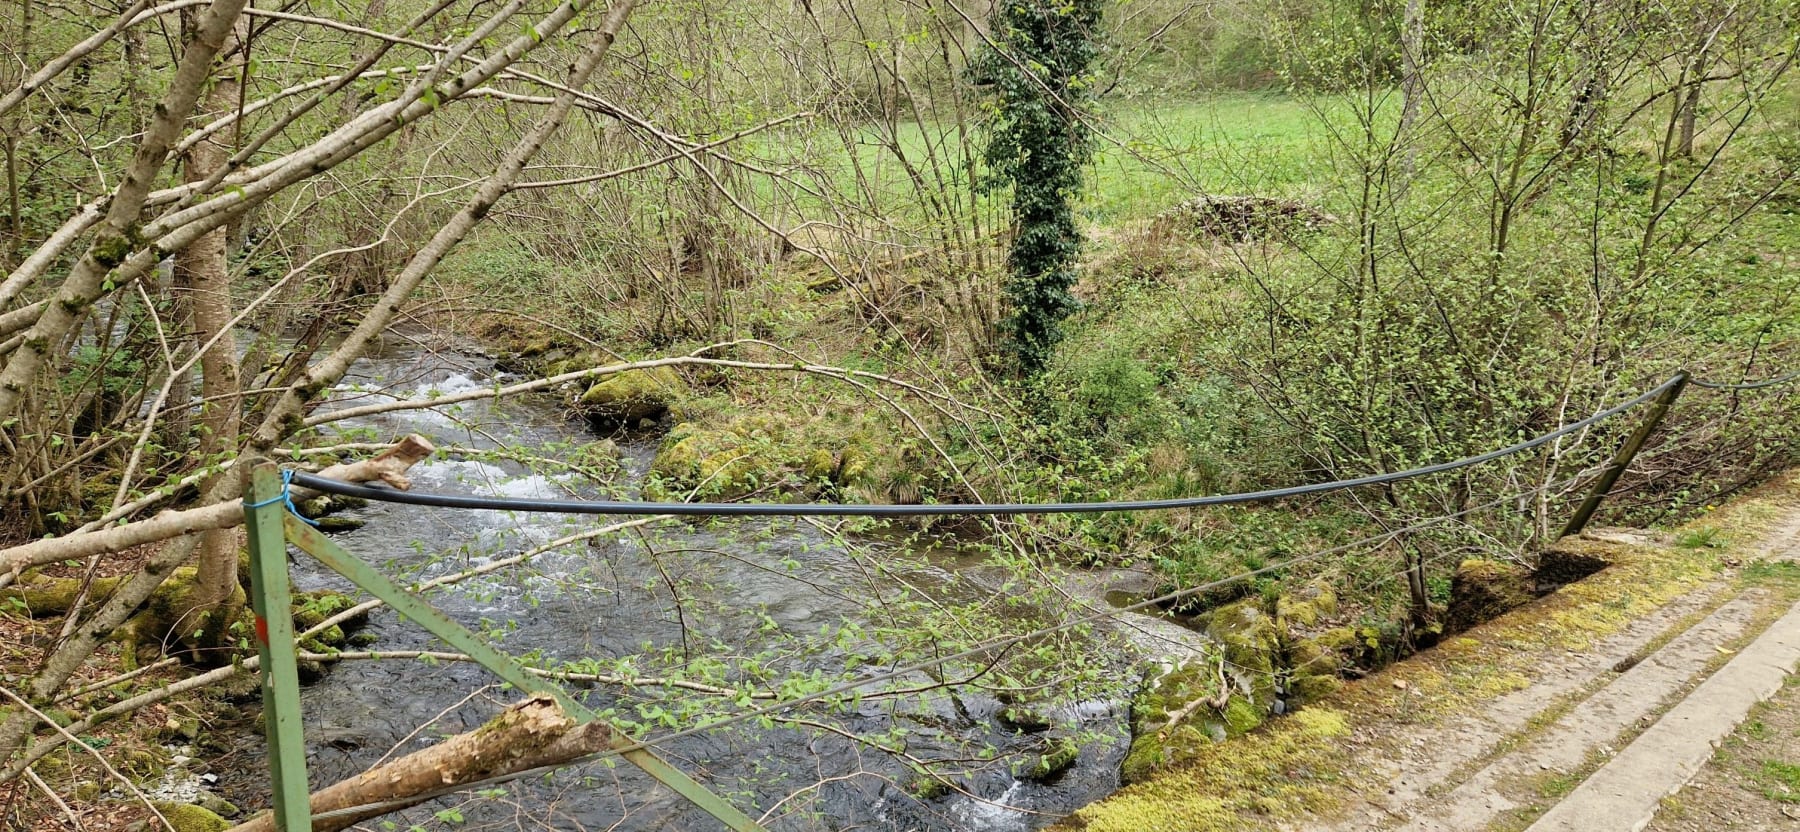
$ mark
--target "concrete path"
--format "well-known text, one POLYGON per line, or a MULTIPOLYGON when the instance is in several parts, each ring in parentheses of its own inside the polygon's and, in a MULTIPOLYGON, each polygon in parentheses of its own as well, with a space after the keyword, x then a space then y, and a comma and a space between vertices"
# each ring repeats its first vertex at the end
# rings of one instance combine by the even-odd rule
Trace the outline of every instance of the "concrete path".
POLYGON ((1732 733, 1754 705, 1774 694, 1800 661, 1800 606, 1796 606, 1652 726, 1532 825, 1527 832, 1596 832, 1603 829, 1636 832, 1650 823, 1663 798, 1678 791, 1712 757, 1716 744, 1732 733))
MULTIPOLYGON (((1406 832, 1459 832, 1484 828, 1506 813, 1524 807, 1512 794, 1547 772, 1579 771, 1589 758, 1681 696, 1694 677, 1703 672, 1725 646, 1744 634, 1755 612, 1755 601, 1741 597, 1724 605, 1648 657, 1640 661, 1524 743, 1490 763, 1400 829, 1406 832)), ((1607 828, 1602 826, 1579 826, 1586 832, 1607 828)))
MULTIPOLYGON (((1292 827, 1310 832, 1468 832, 1525 829, 1529 832, 1636 832, 1651 824, 1664 799, 1684 786, 1712 759, 1715 748, 1743 722, 1756 704, 1775 694, 1800 664, 1800 604, 1767 588, 1736 589, 1728 579, 1690 593, 1584 651, 1547 655, 1532 686, 1491 700, 1479 713, 1417 732, 1376 773, 1388 777, 1387 788, 1344 816, 1292 827)), ((1800 511, 1791 510, 1785 521, 1764 538, 1755 557, 1765 562, 1800 561, 1800 511)))

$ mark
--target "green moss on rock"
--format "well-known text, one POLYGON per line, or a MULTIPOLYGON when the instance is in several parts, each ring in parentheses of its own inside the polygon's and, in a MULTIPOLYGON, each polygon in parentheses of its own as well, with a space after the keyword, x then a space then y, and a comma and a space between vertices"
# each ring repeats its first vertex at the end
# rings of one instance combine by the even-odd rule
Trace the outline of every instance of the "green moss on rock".
POLYGON ((591 418, 630 425, 644 419, 655 419, 668 412, 671 404, 688 393, 688 387, 674 368, 665 366, 628 370, 608 376, 588 388, 577 401, 577 408, 591 418))
POLYGON ((1152 679, 1132 701, 1132 743, 1123 764, 1122 775, 1126 782, 1137 782, 1157 768, 1189 759, 1206 746, 1251 729, 1263 721, 1266 708, 1239 696, 1229 697, 1222 712, 1207 701, 1220 698, 1218 665, 1201 659, 1171 668, 1152 679))
POLYGON ((1022 779, 1038 782, 1052 780, 1071 768, 1079 757, 1080 746, 1072 737, 1062 736, 1049 740, 1043 753, 1038 756, 1030 768, 1022 774, 1022 779))
POLYGON ((1281 634, 1274 619, 1262 608, 1260 599, 1247 599, 1220 608, 1209 615, 1206 632, 1221 648, 1227 663, 1227 673, 1248 692, 1254 703, 1266 709, 1271 706, 1276 698, 1274 680, 1281 652, 1281 634))
MULTIPOLYGON (((22 611, 33 617, 49 617, 65 614, 73 604, 81 588, 81 580, 74 578, 50 579, 29 574, 17 584, 0 591, 0 601, 15 609, 22 607, 22 611)), ((111 595, 121 580, 115 577, 95 578, 90 588, 88 599, 103 599, 111 595)))
POLYGON ((1239 736, 1253 730, 1262 724, 1265 718, 1266 711, 1249 701, 1239 697, 1232 697, 1223 712, 1222 717, 1228 736, 1239 736))
POLYGON ((328 533, 339 533, 357 530, 363 527, 367 521, 360 519, 336 516, 321 518, 315 522, 316 527, 321 531, 328 533))
POLYGON ((233 825, 214 812, 201 806, 162 802, 158 802, 152 805, 165 817, 176 832, 222 832, 233 825))
POLYGON ((1319 701, 1337 691, 1343 684, 1342 680, 1334 675, 1297 675, 1289 681, 1289 693, 1290 701, 1299 704, 1319 701))
POLYGON ((684 423, 671 432, 659 449, 650 469, 659 496, 668 497, 701 496, 728 499, 742 496, 754 490, 777 469, 750 439, 734 431, 705 429, 684 423))
POLYGON ((1185 722, 1167 729, 1135 736, 1121 768, 1121 781, 1126 784, 1142 782, 1159 769, 1192 758, 1222 737, 1216 736, 1203 726, 1185 722))
POLYGON ((1276 619, 1283 629, 1316 627, 1322 620, 1335 616, 1338 611, 1338 601, 1334 590, 1328 585, 1319 581, 1314 581, 1281 596, 1276 603, 1276 619))

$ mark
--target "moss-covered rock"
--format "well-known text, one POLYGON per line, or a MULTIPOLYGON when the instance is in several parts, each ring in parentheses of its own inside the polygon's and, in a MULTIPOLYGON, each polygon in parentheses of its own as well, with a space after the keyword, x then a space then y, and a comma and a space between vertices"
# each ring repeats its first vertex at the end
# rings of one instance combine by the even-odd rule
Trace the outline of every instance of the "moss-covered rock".
POLYGON ((1151 677, 1132 702, 1132 743, 1122 767, 1125 782, 1137 782, 1159 767, 1189 759, 1206 746, 1251 729, 1262 722, 1267 710, 1259 704, 1221 689, 1222 672, 1216 660, 1206 659, 1169 667, 1151 677))
POLYGON ((629 370, 608 376, 588 388, 576 402, 577 408, 591 419, 616 424, 634 424, 643 419, 656 419, 668 412, 671 404, 688 393, 688 387, 673 367, 660 366, 629 370))
POLYGON ((1335 616, 1338 611, 1338 601, 1334 590, 1327 584, 1321 581, 1313 581, 1280 596, 1276 604, 1276 617, 1278 625, 1285 630, 1316 627, 1323 620, 1335 616))
POLYGON ((1253 730, 1262 724, 1266 716, 1264 710, 1248 700, 1238 697, 1231 697, 1221 715, 1228 736, 1239 736, 1253 730))
MULTIPOLYGON (((293 596, 292 611, 297 634, 320 624, 326 619, 354 606, 357 602, 349 596, 324 590, 309 592, 298 592, 293 596)), ((300 643, 302 648, 313 652, 328 652, 350 646, 353 640, 351 633, 367 624, 368 616, 366 611, 325 629, 300 643)))
POLYGON ((317 520, 342 511, 365 507, 368 503, 367 498, 341 495, 319 495, 297 502, 295 507, 300 515, 307 518, 317 520))
POLYGON ((1290 679, 1288 686, 1289 701, 1297 705, 1318 701, 1334 693, 1342 686, 1343 682, 1337 675, 1296 675, 1290 679))
MULTIPOLYGON (((172 571, 134 616, 113 633, 110 640, 126 645, 122 655, 129 670, 173 647, 178 653, 193 649, 198 617, 194 595, 197 589, 197 568, 181 567, 172 571)), ((45 578, 28 574, 20 583, 0 591, 0 604, 9 598, 18 598, 35 616, 65 615, 79 588, 80 578, 45 578)), ((297 629, 306 629, 321 623, 325 618, 354 605, 356 601, 337 592, 294 592, 291 609, 297 629)), ((327 629, 301 645, 306 650, 321 651, 343 647, 348 641, 347 632, 367 623, 365 614, 327 629)), ((229 603, 242 615, 236 627, 243 633, 251 632, 253 619, 243 587, 239 585, 229 603)), ((118 588, 120 578, 96 578, 90 591, 90 603, 107 597, 118 588)))
MULTIPOLYGON (((166 645, 187 644, 199 627, 195 595, 197 588, 197 570, 193 567, 181 567, 176 569, 156 588, 137 613, 112 635, 112 639, 136 647, 152 648, 159 651, 166 645)), ((19 583, 0 592, 0 602, 18 606, 33 616, 46 617, 66 614, 79 596, 82 585, 81 578, 49 578, 28 576, 19 583)), ((93 580, 87 596, 90 603, 102 602, 117 591, 125 578, 107 577, 93 580)), ((245 598, 242 586, 235 586, 231 605, 242 607, 245 598)), ((133 648, 125 651, 128 665, 136 660, 133 648)))
POLYGON ((1465 630, 1528 603, 1534 599, 1535 581, 1530 572, 1519 565, 1483 559, 1468 559, 1459 565, 1452 579, 1451 598, 1444 622, 1447 629, 1453 632, 1465 630))
POLYGON ((547 378, 596 368, 610 363, 611 357, 597 350, 589 350, 571 354, 564 350, 555 350, 537 357, 537 374, 547 378))
POLYGON ((671 432, 659 449, 650 469, 653 480, 653 496, 683 498, 689 495, 722 499, 732 499, 752 492, 777 472, 778 467, 766 457, 765 450, 750 438, 730 430, 710 430, 684 423, 671 432))
POLYGON ((1073 737, 1059 736, 1047 739, 1043 753, 1039 754, 1029 768, 1019 775, 1021 779, 1037 782, 1044 782, 1054 780, 1073 766, 1079 757, 1080 747, 1073 737))
MULTIPOLYGON (((0 603, 34 617, 49 617, 65 614, 75 602, 81 587, 81 580, 73 578, 50 579, 29 572, 17 583, 0 591, 0 603)), ((89 599, 103 599, 111 595, 121 580, 115 577, 95 578, 89 590, 89 599)))
POLYGON ((202 792, 196 800, 195 804, 224 818, 233 818, 242 814, 242 810, 237 806, 221 797, 210 793, 202 792))
POLYGON ((1335 676, 1341 668, 1349 650, 1354 648, 1354 634, 1345 628, 1336 628, 1319 637, 1298 639, 1290 644, 1288 655, 1289 667, 1294 676, 1335 676))
POLYGON ((1121 765, 1121 780, 1125 784, 1142 782, 1158 769, 1172 763, 1193 757, 1204 747, 1219 739, 1199 726, 1184 723, 1164 730, 1134 736, 1131 746, 1121 765))
POLYGON ((195 805, 163 802, 155 802, 154 807, 165 817, 176 832, 222 832, 234 825, 209 809, 195 805))
POLYGON ((1237 602, 1217 609, 1208 617, 1206 632, 1220 646, 1226 661, 1227 673, 1242 690, 1248 691, 1252 702, 1266 709, 1276 700, 1275 679, 1282 650, 1282 635, 1275 619, 1264 610, 1259 599, 1252 598, 1237 602))
POLYGON ((340 533, 357 530, 366 525, 367 521, 362 519, 332 516, 319 519, 315 522, 315 526, 325 533, 340 533))

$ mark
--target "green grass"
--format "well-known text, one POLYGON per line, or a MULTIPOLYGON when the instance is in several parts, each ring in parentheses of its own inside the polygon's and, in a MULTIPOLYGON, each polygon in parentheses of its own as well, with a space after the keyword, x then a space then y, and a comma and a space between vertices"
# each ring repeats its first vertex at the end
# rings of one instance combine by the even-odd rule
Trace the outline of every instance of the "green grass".
POLYGON ((1688 549, 1713 548, 1721 548, 1729 542, 1727 537, 1719 527, 1708 525, 1685 530, 1677 534, 1674 541, 1677 546, 1688 549))
POLYGON ((1764 760, 1760 770, 1761 776, 1767 783, 1764 789, 1764 795, 1772 800, 1787 803, 1800 803, 1800 766, 1777 760, 1764 760))
POLYGON ((1103 139, 1096 155, 1089 192, 1083 205, 1089 220, 1103 224, 1152 216, 1186 196, 1199 192, 1295 195, 1324 176, 1328 113, 1289 95, 1241 93, 1215 96, 1195 101, 1160 102, 1108 114, 1105 131, 1112 141, 1103 139))
POLYGON ((1574 790, 1582 781, 1582 777, 1574 774, 1557 774, 1545 778, 1539 785, 1539 792, 1542 797, 1549 799, 1559 798, 1565 796, 1574 790))
MULTIPOLYGON (((1336 120, 1329 102, 1311 102, 1280 93, 1228 93, 1194 99, 1147 102, 1100 102, 1100 134, 1081 208, 1084 218, 1098 226, 1153 216, 1177 201, 1198 192, 1286 194, 1301 192, 1324 175, 1328 119, 1336 120)), ((945 122, 901 122, 889 136, 885 127, 864 127, 847 151, 836 136, 816 133, 804 147, 791 134, 783 138, 761 136, 743 143, 757 157, 811 156, 804 161, 837 193, 875 192, 889 216, 922 220, 929 208, 916 198, 913 175, 966 207, 969 187, 960 141, 972 141, 971 153, 979 158, 982 135, 978 126, 945 122), (896 159, 890 143, 907 159, 912 171, 896 159)), ((758 199, 772 197, 772 184, 758 176, 754 184, 758 199)), ((795 195, 804 214, 824 207, 807 195, 795 195)))

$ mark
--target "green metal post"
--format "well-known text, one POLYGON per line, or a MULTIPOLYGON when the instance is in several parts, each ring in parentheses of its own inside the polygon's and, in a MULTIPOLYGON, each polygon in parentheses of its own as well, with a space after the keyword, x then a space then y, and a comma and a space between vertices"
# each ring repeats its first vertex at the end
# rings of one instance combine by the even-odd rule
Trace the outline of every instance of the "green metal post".
MULTIPOLYGON (((484 638, 451 619, 423 599, 392 582, 389 578, 315 529, 292 516, 284 516, 285 532, 295 545, 358 586, 386 602, 392 608, 522 691, 552 695, 569 715, 581 723, 593 721, 597 716, 556 683, 530 673, 513 657, 493 647, 484 638)), ((674 766, 637 744, 628 736, 616 730, 608 732, 608 743, 628 761, 737 832, 767 832, 761 825, 674 766)))
POLYGON ((1619 449, 1604 473, 1563 529, 1558 538, 1580 534, 1618 480, 1663 420, 1672 404, 1682 393, 1689 380, 1688 374, 1684 371, 1677 374, 1672 385, 1653 401, 1651 410, 1619 449))
POLYGON ((263 705, 273 797, 273 819, 280 832, 311 832, 310 795, 306 769, 300 698, 283 519, 287 512, 282 498, 284 487, 278 468, 270 463, 255 466, 245 504, 251 572, 251 597, 262 684, 263 705))

